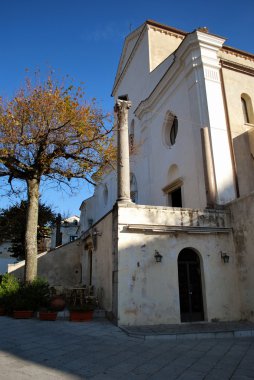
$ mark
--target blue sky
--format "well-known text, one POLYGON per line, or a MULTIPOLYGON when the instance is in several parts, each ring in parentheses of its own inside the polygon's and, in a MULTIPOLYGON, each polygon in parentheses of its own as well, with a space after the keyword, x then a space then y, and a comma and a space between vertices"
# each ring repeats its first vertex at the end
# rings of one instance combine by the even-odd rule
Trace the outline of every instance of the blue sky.
MULTIPOLYGON (((207 26, 210 32, 228 38, 225 44, 254 53, 253 28, 254 0, 244 0, 237 2, 230 0, 214 0, 210 2, 201 0, 163 1, 139 0, 118 1, 54 0, 0 0, 0 30, 1 46, 0 95, 11 98, 15 91, 22 85, 26 67, 32 72, 39 68, 43 71, 50 66, 57 71, 59 77, 69 74, 76 83, 84 82, 85 90, 88 99, 95 97, 99 105, 107 112, 112 112, 113 100, 110 96, 124 38, 130 31, 136 28, 146 20, 151 19, 189 32, 200 26, 207 26)), ((84 182, 78 192, 71 197, 65 193, 43 190, 43 200, 54 207, 55 211, 67 214, 79 214, 79 207, 83 199, 92 194, 93 189, 84 182)), ((2 196, 0 207, 6 207, 9 201, 2 196)))

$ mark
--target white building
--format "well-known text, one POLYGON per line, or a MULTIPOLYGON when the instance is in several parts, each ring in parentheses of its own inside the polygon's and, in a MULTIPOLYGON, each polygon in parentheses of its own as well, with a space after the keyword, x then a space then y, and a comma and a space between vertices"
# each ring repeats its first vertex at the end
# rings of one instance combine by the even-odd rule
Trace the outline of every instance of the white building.
POLYGON ((78 216, 74 215, 64 219, 63 220, 59 219, 59 227, 58 229, 57 225, 53 228, 51 238, 51 249, 61 245, 67 244, 77 239, 78 235, 79 222, 80 218, 78 216))
POLYGON ((97 187, 93 196, 81 204, 81 232, 90 231, 84 235, 86 251, 83 255, 83 280, 104 288, 105 306, 119 324, 154 324, 201 320, 237 320, 242 318, 253 319, 253 275, 254 257, 251 249, 252 245, 254 172, 253 149, 254 145, 253 135, 254 117, 252 105, 254 97, 254 55, 226 46, 224 38, 210 33, 204 27, 188 33, 152 21, 148 21, 126 37, 113 88, 113 95, 116 101, 120 96, 127 95, 132 104, 128 113, 130 161, 131 198, 137 203, 117 202, 117 176, 115 172, 108 173, 97 187), (162 255, 162 263, 156 263, 154 257, 156 253, 162 255))

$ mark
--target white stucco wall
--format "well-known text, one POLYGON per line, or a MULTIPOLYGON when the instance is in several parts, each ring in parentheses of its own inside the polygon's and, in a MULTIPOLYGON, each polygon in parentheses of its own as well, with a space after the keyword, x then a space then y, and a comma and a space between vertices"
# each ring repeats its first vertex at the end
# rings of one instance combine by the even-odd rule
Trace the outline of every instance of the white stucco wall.
POLYGON ((162 226, 191 226, 195 227, 199 224, 198 220, 202 220, 204 226, 228 225, 228 215, 205 212, 194 210, 174 210, 170 208, 154 208, 146 206, 138 206, 134 209, 130 207, 120 206, 118 212, 118 220, 119 224, 118 239, 118 325, 125 325, 164 324, 180 322, 180 315, 177 259, 181 250, 185 248, 191 248, 199 254, 201 263, 203 296, 205 320, 238 320, 240 316, 239 311, 239 293, 238 289, 236 263, 231 233, 220 233, 212 232, 208 234, 174 231, 166 233, 149 231, 144 232, 145 226, 153 225, 162 226), (221 251, 230 251, 230 264, 225 264, 221 259, 221 251), (155 250, 159 251, 163 258, 161 263, 156 263, 154 257, 155 250), (143 224, 139 229, 128 230, 128 225, 134 224, 143 224))

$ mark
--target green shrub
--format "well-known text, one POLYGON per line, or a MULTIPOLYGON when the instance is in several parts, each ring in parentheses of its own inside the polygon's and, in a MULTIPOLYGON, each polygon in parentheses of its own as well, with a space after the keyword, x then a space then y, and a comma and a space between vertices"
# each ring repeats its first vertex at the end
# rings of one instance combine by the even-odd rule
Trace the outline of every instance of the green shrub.
POLYGON ((1 279, 0 288, 0 305, 5 308, 6 312, 11 312, 13 303, 16 298, 20 288, 20 282, 14 275, 6 273, 8 274, 3 275, 1 279))
POLYGON ((14 293, 19 289, 20 285, 19 281, 14 275, 7 273, 2 276, 0 286, 0 298, 3 296, 14 293))
POLYGON ((38 278, 32 281, 33 282, 23 284, 20 289, 20 297, 26 300, 27 300, 28 305, 29 303, 31 308, 33 311, 37 310, 41 307, 46 307, 49 305, 50 299, 50 288, 48 282, 40 278, 38 278))
POLYGON ((22 283, 14 276, 10 274, 3 275, 2 281, 0 285, 0 304, 5 307, 6 311, 10 313, 14 310, 31 310, 35 311, 42 307, 48 307, 50 300, 50 289, 49 284, 44 279, 38 278, 29 283, 22 283))

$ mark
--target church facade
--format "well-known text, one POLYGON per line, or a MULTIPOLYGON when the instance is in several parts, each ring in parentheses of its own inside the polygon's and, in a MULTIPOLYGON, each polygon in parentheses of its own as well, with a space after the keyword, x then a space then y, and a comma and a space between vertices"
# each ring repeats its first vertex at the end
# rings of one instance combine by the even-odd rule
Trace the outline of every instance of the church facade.
MULTIPOLYGON (((86 250, 82 253, 83 282, 92 283, 103 290, 104 308, 108 310, 119 325, 134 325, 176 323, 188 321, 205 321, 253 319, 254 306, 252 273, 254 269, 253 237, 254 143, 253 135, 254 117, 253 110, 254 88, 254 55, 224 45, 226 39, 210 33, 205 27, 188 33, 148 20, 125 39, 112 92, 116 102, 129 103, 124 112, 128 122, 128 141, 129 168, 124 175, 129 183, 129 199, 119 199, 119 177, 117 182, 117 173, 112 171, 106 174, 96 188, 94 195, 81 204, 80 234, 86 250)), ((116 110, 116 120, 120 120, 116 110)))

